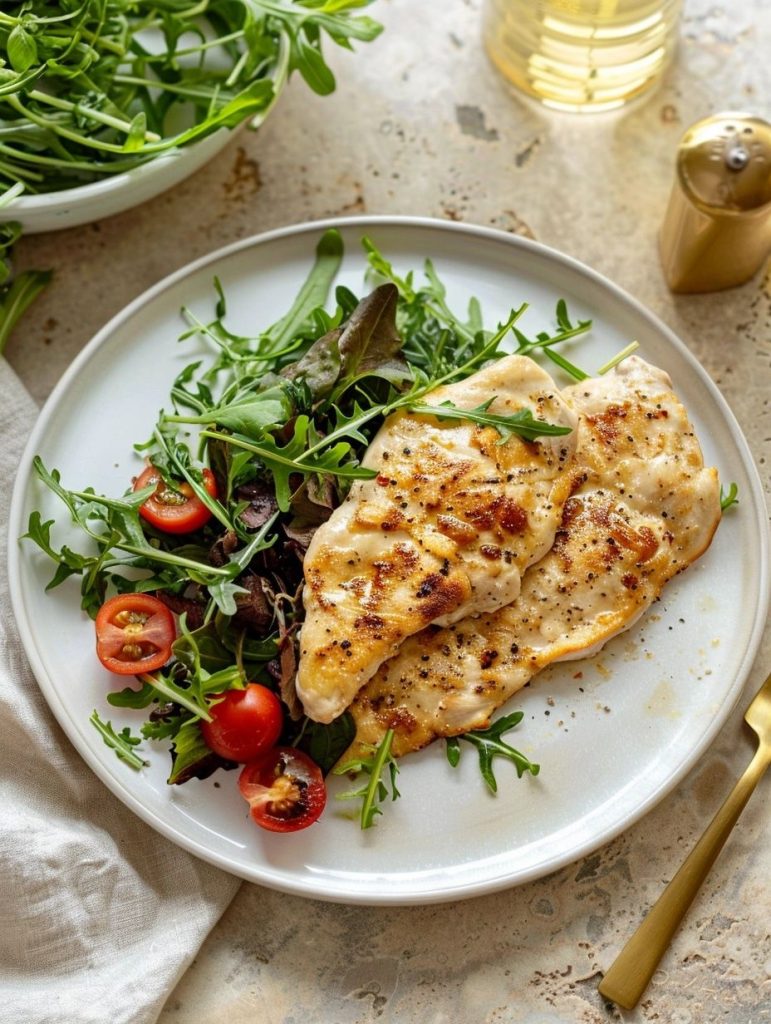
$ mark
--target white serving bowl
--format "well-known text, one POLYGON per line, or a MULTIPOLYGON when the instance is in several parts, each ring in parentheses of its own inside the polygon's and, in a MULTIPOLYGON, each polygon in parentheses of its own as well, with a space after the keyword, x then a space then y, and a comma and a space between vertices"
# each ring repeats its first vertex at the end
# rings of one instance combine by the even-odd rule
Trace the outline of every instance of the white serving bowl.
POLYGON ((20 222, 24 233, 40 233, 73 227, 115 215, 151 199, 172 187, 194 173, 222 150, 233 136, 233 129, 221 128, 210 135, 192 144, 159 156, 129 171, 113 175, 85 185, 38 195, 23 195, 2 210, 0 220, 20 222))

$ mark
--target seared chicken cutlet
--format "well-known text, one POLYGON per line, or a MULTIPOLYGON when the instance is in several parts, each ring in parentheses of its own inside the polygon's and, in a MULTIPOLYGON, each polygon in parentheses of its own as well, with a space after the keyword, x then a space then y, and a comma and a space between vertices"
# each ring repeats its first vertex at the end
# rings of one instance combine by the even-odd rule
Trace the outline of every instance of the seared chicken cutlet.
POLYGON ((362 465, 377 470, 377 478, 355 482, 346 500, 316 532, 305 557, 304 620, 301 632, 297 692, 309 717, 329 723, 347 707, 359 689, 408 637, 432 623, 446 624, 508 604, 518 595, 522 573, 549 550, 570 490, 577 419, 547 373, 526 357, 508 356, 463 381, 435 389, 422 400, 434 407, 446 401, 469 411, 494 398, 488 412, 508 416, 526 408, 539 420, 570 429, 570 433, 527 441, 515 435, 504 440, 494 427, 403 411, 388 417, 368 449, 362 465))
POLYGON ((666 582, 693 562, 709 545, 721 515, 717 470, 704 467, 699 442, 666 373, 632 356, 609 375, 570 386, 563 393, 579 414, 576 488, 565 505, 553 549, 525 574, 518 600, 496 612, 446 628, 429 628, 407 641, 357 696, 351 707, 357 730, 355 741, 341 761, 363 754, 366 744, 378 744, 389 727, 395 730, 392 752, 398 757, 438 739, 487 726, 491 715, 540 670, 554 661, 585 657, 598 651, 609 639, 630 626, 661 592, 666 582))

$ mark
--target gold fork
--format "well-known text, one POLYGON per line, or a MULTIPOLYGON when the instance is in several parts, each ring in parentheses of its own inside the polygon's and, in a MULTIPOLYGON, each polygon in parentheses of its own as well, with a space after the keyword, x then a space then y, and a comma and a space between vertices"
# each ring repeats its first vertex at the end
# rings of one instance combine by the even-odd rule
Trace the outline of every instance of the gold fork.
POLYGON ((758 736, 759 744, 753 759, 697 844, 610 967, 598 987, 601 995, 627 1009, 633 1009, 641 997, 670 942, 756 786, 771 762, 771 674, 746 709, 745 720, 758 736))

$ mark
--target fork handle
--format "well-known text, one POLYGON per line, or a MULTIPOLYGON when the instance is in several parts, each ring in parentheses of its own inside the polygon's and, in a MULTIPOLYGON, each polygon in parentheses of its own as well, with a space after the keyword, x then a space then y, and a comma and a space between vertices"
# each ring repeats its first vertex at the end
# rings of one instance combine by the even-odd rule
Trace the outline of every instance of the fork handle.
POLYGON ((600 994, 627 1009, 633 1009, 642 995, 670 942, 756 786, 771 761, 771 748, 761 744, 751 762, 692 851, 611 965, 599 986, 600 994))

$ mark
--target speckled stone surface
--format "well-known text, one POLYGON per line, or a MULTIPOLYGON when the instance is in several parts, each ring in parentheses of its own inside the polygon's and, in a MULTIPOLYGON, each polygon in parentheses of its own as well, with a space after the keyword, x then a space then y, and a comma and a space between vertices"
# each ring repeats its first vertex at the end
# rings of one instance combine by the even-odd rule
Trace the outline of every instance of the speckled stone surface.
MULTIPOLYGON (((771 481, 771 277, 766 271, 744 286, 715 296, 673 297, 663 283, 655 241, 670 189, 674 148, 688 124, 719 109, 747 109, 771 119, 771 12, 765 0, 718 7, 704 0, 687 0, 678 61, 654 96, 624 113, 591 117, 550 114, 515 97, 489 66, 479 44, 479 0, 382 0, 373 11, 388 27, 382 38, 360 55, 334 54, 339 91, 323 101, 294 81, 259 135, 242 133, 216 161, 178 188, 135 211, 83 228, 25 239, 18 252, 19 266, 55 267, 56 281, 29 314, 8 347, 7 356, 36 399, 43 401, 68 363, 103 322, 160 277, 227 242, 294 221, 365 212, 431 215, 495 226, 537 239, 579 258, 627 289, 677 331, 719 385, 747 434, 767 490, 771 481)), ((161 1024, 320 1024, 597 1023, 608 1021, 755 1024, 771 1020, 769 780, 757 791, 636 1012, 606 1008, 595 989, 603 971, 689 850, 751 757, 752 741, 738 707, 707 756, 669 797, 629 831, 594 854, 552 876, 504 893, 451 905, 403 909, 345 907, 298 899, 245 884, 172 995, 160 1017, 161 1024)), ((771 666, 770 635, 751 675, 743 705, 771 666)))

